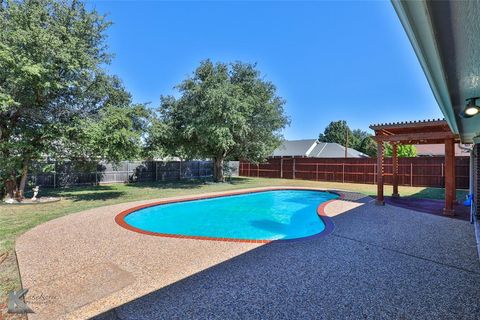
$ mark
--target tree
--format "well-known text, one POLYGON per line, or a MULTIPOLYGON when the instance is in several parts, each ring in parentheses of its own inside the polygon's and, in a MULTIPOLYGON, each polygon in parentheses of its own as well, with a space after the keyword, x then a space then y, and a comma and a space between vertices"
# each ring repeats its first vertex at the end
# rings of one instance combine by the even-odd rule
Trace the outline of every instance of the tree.
MULTIPOLYGON (((399 144, 397 148, 397 153, 399 158, 406 157, 416 157, 417 153, 415 146, 411 145, 407 145, 399 144)), ((388 143, 384 143, 384 155, 387 157, 391 157, 393 156, 393 152, 392 145, 388 143)))
MULTIPOLYGON (((105 146, 107 135, 114 132, 105 122, 108 117, 118 116, 124 111, 129 115, 131 99, 118 78, 106 74, 102 67, 110 62, 110 54, 106 51, 105 31, 111 23, 95 11, 88 11, 83 3, 75 0, 69 1, 39 0, 11 1, 0 1, 0 77, 0 184, 9 179, 14 181, 20 195, 24 191, 29 164, 33 160, 47 156, 94 156, 89 151, 102 149, 92 148, 93 142, 84 145, 89 135, 95 134, 97 138, 101 136, 98 130, 91 134, 82 134, 88 126, 96 124, 99 130, 103 120, 103 129, 108 129, 102 139, 96 139, 105 146), (108 107, 113 114, 101 110, 108 107)), ((127 125, 121 132, 127 134, 126 139, 115 138, 117 142, 126 141, 125 147, 130 147, 132 141, 127 122, 119 123, 115 124, 127 125)), ((106 148, 110 151, 114 150, 112 158, 119 159, 121 145, 117 143, 114 148, 106 148)), ((100 156, 110 158, 111 152, 102 152, 100 156)), ((123 149, 129 157, 130 149, 123 149)), ((119 134, 117 126, 114 134, 119 134)))
POLYGON ((83 141, 79 145, 85 148, 84 154, 87 158, 96 157, 102 159, 107 159, 112 162, 118 162, 122 160, 136 158, 142 151, 141 138, 146 129, 150 112, 144 105, 128 105, 124 106, 107 106, 100 111, 97 117, 92 117, 85 121, 81 121, 82 123, 79 127, 84 129, 79 134, 83 141))
POLYGON ((348 126, 346 120, 340 120, 338 121, 334 121, 330 122, 328 126, 325 128, 324 132, 320 134, 318 139, 322 142, 337 143, 343 146, 347 145, 346 144, 347 138, 348 135, 349 142, 349 146, 355 145, 356 141, 353 141, 354 138, 351 130, 348 126))
POLYGON ((225 159, 234 158, 257 162, 263 161, 282 141, 281 130, 290 122, 284 114, 284 100, 277 96, 275 86, 270 82, 263 80, 255 65, 240 62, 230 63, 213 63, 209 60, 204 60, 193 74, 177 86, 181 97, 162 96, 158 119, 151 128, 147 141, 149 146, 161 145, 170 155, 191 158, 212 158, 214 163, 214 181, 224 181, 223 164, 225 159))
POLYGON ((324 142, 337 143, 345 147, 348 139, 348 147, 355 149, 369 156, 375 156, 377 151, 376 150, 376 143, 368 132, 359 129, 351 130, 348 125, 346 121, 342 120, 337 121, 333 121, 325 128, 324 132, 319 135, 319 141, 324 142))
POLYGON ((377 153, 377 144, 374 139, 370 136, 363 138, 363 140, 359 140, 357 145, 353 148, 369 156, 370 157, 376 157, 377 153))
POLYGON ((353 139, 352 138, 353 142, 352 148, 353 148, 367 155, 372 157, 376 156, 377 150, 377 144, 370 134, 367 132, 359 129, 355 129, 352 133, 353 139))

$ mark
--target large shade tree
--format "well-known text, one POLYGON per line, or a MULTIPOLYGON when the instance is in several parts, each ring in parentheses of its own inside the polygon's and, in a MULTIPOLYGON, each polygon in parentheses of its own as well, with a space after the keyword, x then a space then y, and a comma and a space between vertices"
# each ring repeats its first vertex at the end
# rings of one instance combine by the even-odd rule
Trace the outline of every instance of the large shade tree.
POLYGON ((333 121, 328 124, 323 133, 319 133, 319 141, 323 142, 336 143, 341 144, 339 145, 345 146, 347 142, 347 138, 349 141, 348 145, 353 145, 352 141, 352 132, 345 120, 339 120, 337 121, 333 121))
POLYGON ((372 137, 368 132, 358 129, 351 130, 346 121, 343 120, 329 122, 331 123, 325 128, 324 132, 319 134, 319 141, 324 142, 338 143, 343 146, 348 145, 349 149, 350 147, 370 156, 375 156, 377 151, 377 147, 376 143, 372 137))
POLYGON ((237 62, 233 63, 214 63, 208 60, 202 62, 192 75, 177 86, 179 97, 162 96, 159 117, 152 125, 148 141, 150 146, 158 146, 171 155, 189 158, 212 158, 214 163, 214 181, 224 181, 223 167, 225 159, 243 159, 254 162, 264 161, 282 141, 281 130, 290 122, 284 113, 284 100, 277 95, 275 86, 270 82, 264 80, 254 64, 237 62))
POLYGON ((133 156, 134 146, 138 145, 141 133, 138 119, 146 115, 141 106, 132 106, 130 96, 123 87, 119 79, 106 73, 102 67, 112 59, 105 45, 105 32, 110 23, 95 11, 87 10, 82 2, 76 1, 32 0, 18 1, 0 1, 0 186, 8 179, 14 181, 21 195, 25 186, 29 162, 46 156, 76 158, 94 157, 117 160, 133 156))

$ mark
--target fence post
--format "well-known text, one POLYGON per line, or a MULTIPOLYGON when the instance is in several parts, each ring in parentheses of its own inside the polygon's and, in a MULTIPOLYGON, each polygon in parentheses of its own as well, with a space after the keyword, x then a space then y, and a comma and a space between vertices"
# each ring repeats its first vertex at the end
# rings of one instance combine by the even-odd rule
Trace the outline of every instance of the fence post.
POLYGON ((154 165, 155 169, 155 181, 158 181, 158 169, 157 165, 158 165, 157 161, 154 161, 155 167, 154 165))
POLYGON ((345 163, 342 163, 342 183, 346 182, 345 181, 345 163))
POLYGON ((57 163, 55 160, 54 164, 53 179, 53 187, 56 188, 56 173, 57 163))
POLYGON ((376 184, 376 180, 377 166, 375 163, 373 166, 374 171, 373 169, 374 173, 373 184, 376 184))
POLYGON ((283 156, 280 160, 280 178, 283 178, 283 156))
POLYGON ((410 186, 413 186, 413 164, 411 161, 410 168, 410 186))
POLYGON ((295 173, 296 165, 296 160, 297 159, 293 158, 293 165, 292 176, 294 180, 296 177, 295 173))
POLYGON ((164 181, 165 181, 165 174, 166 170, 165 169, 162 173, 162 175, 161 180, 164 181))
POLYGON ((249 161, 248 168, 248 175, 250 178, 251 174, 251 164, 249 161))
POLYGON ((182 161, 180 158, 179 167, 179 180, 183 179, 182 178, 182 161))
POLYGON ((95 174, 95 185, 98 185, 98 172, 96 169, 95 174))
POLYGON ((259 164, 257 164, 257 177, 259 177, 259 164))
POLYGON ((316 163, 316 181, 318 181, 318 163, 316 163))

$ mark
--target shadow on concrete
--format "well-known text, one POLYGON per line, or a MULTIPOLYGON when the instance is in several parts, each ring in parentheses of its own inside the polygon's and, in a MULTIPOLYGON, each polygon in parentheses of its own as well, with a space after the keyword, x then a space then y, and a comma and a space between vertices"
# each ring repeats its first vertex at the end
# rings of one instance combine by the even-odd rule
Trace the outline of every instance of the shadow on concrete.
MULTIPOLYGON (((445 195, 445 189, 443 188, 439 188, 425 187, 420 191, 412 195, 411 197, 415 198, 428 199, 434 199, 443 200, 445 195)), ((463 201, 468 194, 468 190, 458 189, 456 191, 456 196, 459 201, 463 201)))
MULTIPOLYGON (((426 199, 417 198, 409 197, 401 197, 397 198, 391 197, 386 197, 385 202, 393 206, 409 209, 425 213, 433 214, 443 216, 443 209, 445 206, 444 200, 426 199)), ((465 207, 461 201, 454 206, 455 212, 455 216, 448 216, 448 217, 470 221, 470 207, 465 207)))
POLYGON ((204 270, 96 317, 95 319, 242 319, 346 319, 372 318, 393 319, 405 318, 474 319, 480 312, 478 301, 480 294, 480 271, 473 232, 470 225, 464 221, 444 218, 389 206, 377 207, 370 201, 333 218, 335 229, 329 236, 302 241, 282 242, 272 242, 204 270))

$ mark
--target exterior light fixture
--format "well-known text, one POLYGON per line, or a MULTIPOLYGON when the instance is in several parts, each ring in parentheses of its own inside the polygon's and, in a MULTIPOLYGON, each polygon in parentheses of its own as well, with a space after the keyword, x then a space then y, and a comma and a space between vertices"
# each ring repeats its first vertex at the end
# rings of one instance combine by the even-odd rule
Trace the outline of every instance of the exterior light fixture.
POLYGON ((478 105, 476 103, 479 98, 477 97, 475 98, 473 98, 467 99, 467 104, 461 115, 464 118, 469 118, 474 116, 480 113, 480 109, 478 105))

